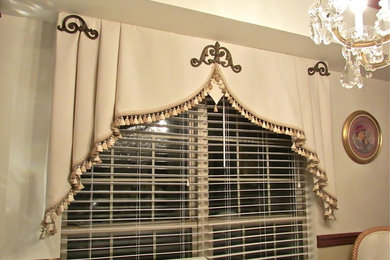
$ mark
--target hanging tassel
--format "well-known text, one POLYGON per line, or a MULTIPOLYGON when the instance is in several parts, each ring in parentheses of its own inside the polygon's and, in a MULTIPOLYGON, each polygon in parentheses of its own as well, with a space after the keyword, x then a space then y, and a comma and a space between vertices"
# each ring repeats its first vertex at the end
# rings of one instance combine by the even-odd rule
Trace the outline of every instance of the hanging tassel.
POLYGON ((74 197, 73 193, 69 193, 68 197, 68 201, 71 202, 75 201, 74 200, 74 197))
POLYGON ((177 114, 178 116, 177 111, 175 107, 172 111, 172 115, 175 116, 177 116, 177 114))
POLYGON ((97 154, 96 157, 92 160, 96 163, 102 163, 102 160, 101 159, 97 154))
POLYGON ((77 188, 79 190, 81 190, 85 188, 81 182, 77 188))
POLYGON ((164 115, 165 115, 165 119, 169 119, 170 118, 170 114, 168 110, 167 110, 164 115))
POLYGON ((53 221, 57 218, 57 214, 56 214, 55 210, 52 210, 50 214, 50 216, 53 221))
POLYGON ((157 122, 161 120, 162 120, 160 116, 161 115, 157 113, 155 116, 155 121, 157 122))
POLYGON ((56 213, 58 216, 61 215, 64 210, 64 207, 62 203, 56 210, 56 213))
POLYGON ((183 107, 184 111, 188 111, 189 108, 188 107, 186 102, 183 107))
POLYGON ((335 214, 332 214, 328 216, 328 220, 336 220, 335 216, 333 215, 335 214))
POLYGON ((53 222, 51 218, 49 212, 47 215, 46 213, 45 221, 48 225, 49 224, 53 222))
POLYGON ((138 118, 137 120, 137 116, 135 116, 134 120, 134 124, 138 125, 139 123, 138 118))
POLYGON ((115 121, 115 126, 119 127, 120 126, 120 122, 121 122, 120 118, 117 118, 115 121))
POLYGON ((138 122, 139 124, 143 124, 144 122, 143 118, 141 117, 143 116, 139 116, 138 122))
MULTIPOLYGON (((155 122, 159 119, 157 119, 155 114, 152 114, 151 120, 153 121, 151 122, 155 122)), ((158 117, 158 114, 157 115, 158 117)))
POLYGON ((54 227, 52 223, 48 223, 47 227, 47 231, 49 234, 53 234, 54 227))
POLYGON ((266 129, 266 122, 264 120, 262 123, 262 128, 266 129))
POLYGON ((77 176, 81 176, 82 175, 82 171, 81 171, 80 167, 77 167, 76 171, 75 169, 75 173, 77 176))
POLYGON ((100 143, 98 143, 96 148, 97 150, 97 152, 103 152, 102 144, 100 143))
POLYGON ((105 151, 106 150, 108 150, 108 146, 105 140, 102 145, 102 149, 105 151))
POLYGON ((120 124, 120 126, 124 126, 125 125, 125 121, 123 117, 121 117, 120 124))
POLYGON ((109 140, 109 145, 112 146, 115 144, 115 137, 113 136, 111 136, 109 140))
POLYGON ((160 120, 165 120, 165 117, 163 111, 160 116, 160 120))
POLYGON ((76 177, 75 176, 71 176, 69 181, 71 181, 69 182, 73 185, 77 185, 78 181, 76 177))
POLYGON ((81 172, 84 173, 87 171, 85 164, 85 161, 81 167, 81 172))
POLYGON ((152 123, 153 121, 151 115, 149 114, 147 118, 147 123, 152 123))
POLYGON ((218 112, 218 109, 216 103, 214 106, 214 111, 213 109, 214 112, 218 112))
POLYGON ((91 161, 87 161, 86 165, 86 169, 89 170, 92 168, 92 162, 91 161))
POLYGON ((192 103, 190 102, 189 101, 187 105, 188 109, 192 109, 192 103))
POLYGON ((130 121, 128 116, 126 116, 125 123, 126 125, 130 125, 130 121))

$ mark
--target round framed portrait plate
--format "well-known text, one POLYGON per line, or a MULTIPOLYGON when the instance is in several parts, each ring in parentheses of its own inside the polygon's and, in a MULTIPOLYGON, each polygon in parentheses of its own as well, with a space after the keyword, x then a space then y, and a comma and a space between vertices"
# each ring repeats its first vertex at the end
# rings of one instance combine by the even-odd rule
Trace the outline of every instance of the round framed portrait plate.
POLYGON ((342 138, 344 147, 346 152, 352 160, 356 162, 361 164, 365 164, 370 162, 375 159, 381 147, 382 143, 382 136, 381 132, 380 127, 377 121, 372 115, 365 111, 359 110, 349 115, 345 122, 343 126, 342 133, 342 138))

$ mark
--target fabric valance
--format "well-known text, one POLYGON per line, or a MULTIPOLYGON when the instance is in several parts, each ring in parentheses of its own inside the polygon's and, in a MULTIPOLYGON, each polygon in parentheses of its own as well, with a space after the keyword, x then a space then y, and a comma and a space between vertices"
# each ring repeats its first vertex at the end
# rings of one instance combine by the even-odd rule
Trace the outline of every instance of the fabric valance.
MULTIPOLYGON (((235 62, 243 67, 239 74, 228 67, 224 67, 216 63, 211 65, 202 64, 196 68, 189 63, 191 59, 200 57, 203 47, 209 45, 214 45, 214 41, 87 17, 82 17, 86 24, 98 32, 97 39, 90 39, 85 32, 68 33, 57 30, 56 67, 54 86, 47 186, 47 208, 42 224, 44 234, 48 235, 56 233, 55 221, 83 187, 81 175, 94 164, 100 162, 99 152, 109 148, 120 136, 119 126, 152 122, 178 114, 197 105, 208 95, 217 96, 226 96, 233 107, 255 124, 276 132, 292 136, 294 151, 307 159, 307 170, 314 180, 313 191, 323 200, 326 218, 333 219, 337 203, 335 196, 333 171, 332 136, 329 85, 328 77, 308 76, 307 68, 313 66, 317 61, 225 43, 219 43, 230 51, 235 62)), ((60 13, 58 22, 59 26, 68 14, 60 13)), ((77 19, 71 18, 68 22, 80 23, 77 19)))

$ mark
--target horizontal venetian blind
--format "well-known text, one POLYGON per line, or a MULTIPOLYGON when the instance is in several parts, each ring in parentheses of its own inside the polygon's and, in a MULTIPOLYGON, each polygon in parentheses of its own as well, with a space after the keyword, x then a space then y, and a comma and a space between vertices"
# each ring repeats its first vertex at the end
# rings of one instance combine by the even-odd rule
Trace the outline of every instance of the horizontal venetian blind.
POLYGON ((232 108, 224 104, 227 100, 222 100, 218 112, 214 112, 213 105, 208 105, 208 152, 209 190, 209 239, 212 244, 212 252, 208 258, 213 259, 306 259, 308 255, 307 224, 306 215, 305 182, 302 159, 291 152, 291 138, 286 136, 268 131, 254 125, 232 108))
POLYGON ((82 181, 85 188, 76 196, 76 200, 70 206, 66 217, 63 221, 63 259, 166 259, 191 257, 197 250, 193 237, 197 236, 198 202, 198 173, 199 159, 206 162, 207 157, 202 158, 201 153, 207 156, 207 147, 201 145, 199 131, 207 132, 206 111, 196 110, 153 124, 132 126, 121 130, 123 138, 117 141, 110 151, 101 154, 102 163, 93 167, 91 172, 82 175, 82 181))
POLYGON ((121 130, 123 138, 117 141, 111 150, 100 154, 103 163, 93 167, 91 171, 81 175, 84 188, 75 198, 63 220, 61 258, 66 259, 178 259, 198 257, 205 259, 278 259, 284 257, 290 259, 306 259, 308 254, 305 190, 302 160, 291 152, 291 142, 290 138, 267 131, 255 126, 226 104, 224 98, 218 106, 218 112, 214 112, 214 106, 210 100, 196 109, 154 124, 132 126, 121 130))

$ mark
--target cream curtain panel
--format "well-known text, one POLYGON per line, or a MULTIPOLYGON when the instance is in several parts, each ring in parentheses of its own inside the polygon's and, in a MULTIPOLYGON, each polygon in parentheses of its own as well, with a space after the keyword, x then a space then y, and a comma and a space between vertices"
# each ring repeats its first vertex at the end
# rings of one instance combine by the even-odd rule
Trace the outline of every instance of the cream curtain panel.
MULTIPOLYGON (((307 72, 308 67, 312 67, 316 61, 229 44, 220 44, 230 50, 234 64, 242 65, 242 72, 236 73, 230 68, 215 64, 211 66, 204 64, 194 68, 190 63, 191 58, 199 58, 204 46, 213 45, 213 41, 82 16, 89 28, 97 29, 98 35, 97 39, 91 40, 84 32, 70 33, 57 30, 56 62, 52 112, 52 124, 50 140, 47 185, 47 207, 42 224, 44 236, 56 233, 56 220, 73 200, 78 191, 83 188, 81 175, 94 164, 100 162, 99 152, 109 148, 120 137, 119 126, 153 122, 178 114, 195 106, 209 94, 216 102, 224 95, 228 98, 232 106, 254 123, 276 132, 292 136, 294 143, 291 149, 308 159, 307 171, 314 179, 313 190, 324 202, 324 214, 327 219, 333 219, 337 201, 334 195, 333 157, 331 144, 332 132, 330 109, 329 81, 327 77, 309 76, 307 72)), ((59 26, 68 14, 59 13, 59 26)), ((70 18, 70 22, 78 22, 70 18)))

